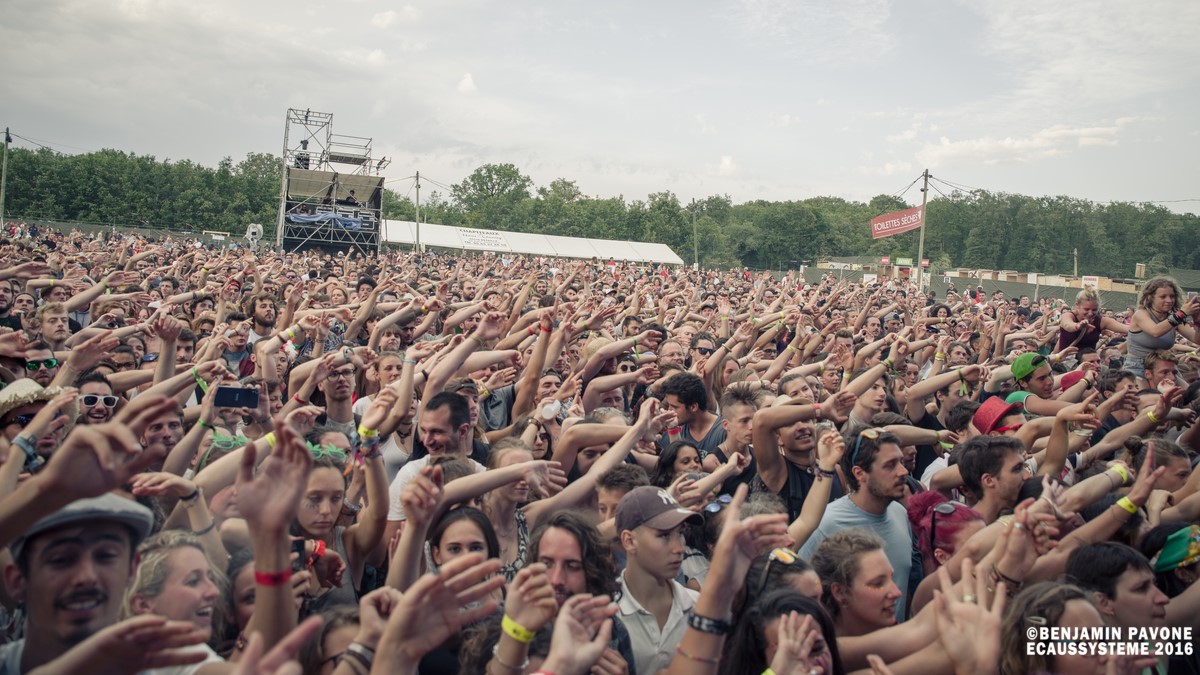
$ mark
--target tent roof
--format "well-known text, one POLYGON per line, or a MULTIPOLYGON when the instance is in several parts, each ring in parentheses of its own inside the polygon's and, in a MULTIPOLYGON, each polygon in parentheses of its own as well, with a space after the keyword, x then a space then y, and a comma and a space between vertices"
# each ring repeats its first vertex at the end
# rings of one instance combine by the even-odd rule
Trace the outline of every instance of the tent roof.
MULTIPOLYGON (((609 259, 638 262, 655 262, 682 266, 685 262, 664 244, 584 238, 456 227, 422 222, 420 227, 421 245, 455 249, 493 251, 556 257, 609 259)), ((416 223, 412 221, 383 220, 383 235, 384 242, 396 244, 416 244, 416 223)))

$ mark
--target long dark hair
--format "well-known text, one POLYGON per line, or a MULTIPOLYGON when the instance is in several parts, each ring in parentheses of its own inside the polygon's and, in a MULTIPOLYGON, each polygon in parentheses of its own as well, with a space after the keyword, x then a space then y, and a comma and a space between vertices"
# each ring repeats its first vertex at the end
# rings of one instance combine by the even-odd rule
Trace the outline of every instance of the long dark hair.
POLYGON ((494 528, 491 522, 483 512, 472 507, 465 506, 446 512, 429 533, 426 539, 431 547, 440 547, 441 541, 448 527, 461 520, 468 520, 474 522, 482 532, 486 547, 488 559, 500 557, 500 545, 494 528))
POLYGON ((681 440, 677 440, 668 445, 661 453, 653 473, 650 479, 651 485, 665 488, 670 486, 675 476, 674 465, 680 451, 684 448, 692 448, 699 456, 699 451, 695 444, 681 440))
POLYGON ((781 588, 767 593, 750 605, 735 626, 726 646, 718 671, 719 675, 740 675, 744 673, 761 673, 770 665, 765 657, 768 643, 764 629, 768 623, 793 611, 813 617, 831 654, 832 660, 832 675, 844 675, 845 671, 841 663, 833 621, 818 602, 791 588, 781 588))

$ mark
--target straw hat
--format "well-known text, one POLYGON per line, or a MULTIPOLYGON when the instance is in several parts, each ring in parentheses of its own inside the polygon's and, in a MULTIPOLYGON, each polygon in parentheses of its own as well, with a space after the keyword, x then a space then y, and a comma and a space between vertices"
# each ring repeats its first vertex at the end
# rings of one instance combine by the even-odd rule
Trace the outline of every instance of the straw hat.
MULTIPOLYGON (((43 387, 34 380, 29 378, 23 378, 10 383, 0 391, 0 418, 23 406, 35 403, 46 403, 67 390, 61 387, 43 387)), ((78 404, 75 400, 62 408, 62 413, 67 416, 68 421, 63 433, 63 437, 69 433, 75 422, 78 414, 78 404)))

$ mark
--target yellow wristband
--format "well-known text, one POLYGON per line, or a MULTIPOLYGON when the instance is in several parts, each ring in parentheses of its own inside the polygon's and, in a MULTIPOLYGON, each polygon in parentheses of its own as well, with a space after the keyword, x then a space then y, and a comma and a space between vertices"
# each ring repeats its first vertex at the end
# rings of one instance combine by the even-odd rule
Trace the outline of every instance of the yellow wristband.
POLYGON ((1150 421, 1155 424, 1159 424, 1161 420, 1159 420, 1152 409, 1147 412, 1147 416, 1150 421))
POLYGON ((503 632, 519 642, 525 644, 531 643, 537 633, 529 630, 517 623, 506 614, 502 617, 502 628, 503 632))
POLYGON ((359 437, 363 439, 367 439, 376 437, 379 433, 377 429, 370 429, 360 425, 357 430, 359 437))
POLYGON ((1118 473, 1122 478, 1122 485, 1127 485, 1130 481, 1130 476, 1127 470, 1123 465, 1119 464, 1114 464, 1113 466, 1109 467, 1109 469, 1118 473))
POLYGON ((269 432, 264 436, 270 448, 275 448, 276 444, 276 437, 274 432, 269 432))
POLYGON ((1121 497, 1115 504, 1131 514, 1136 514, 1138 511, 1138 507, 1127 497, 1121 497))
POLYGON ((946 354, 942 353, 936 353, 934 359, 942 361, 946 360, 947 356, 946 354))

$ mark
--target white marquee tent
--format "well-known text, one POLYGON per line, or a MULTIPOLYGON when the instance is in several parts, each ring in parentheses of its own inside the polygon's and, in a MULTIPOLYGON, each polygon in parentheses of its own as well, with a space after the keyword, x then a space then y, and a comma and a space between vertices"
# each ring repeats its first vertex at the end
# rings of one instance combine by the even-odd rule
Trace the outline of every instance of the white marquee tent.
MULTIPOLYGON (((612 259, 620 261, 653 262, 683 266, 684 261, 664 244, 582 238, 514 232, 507 232, 422 223, 420 233, 422 246, 467 250, 481 250, 554 257, 612 259)), ((416 223, 412 221, 384 220, 382 224, 382 239, 384 243, 413 245, 416 241, 416 223)))

